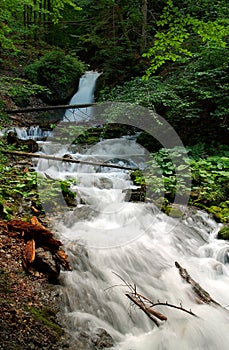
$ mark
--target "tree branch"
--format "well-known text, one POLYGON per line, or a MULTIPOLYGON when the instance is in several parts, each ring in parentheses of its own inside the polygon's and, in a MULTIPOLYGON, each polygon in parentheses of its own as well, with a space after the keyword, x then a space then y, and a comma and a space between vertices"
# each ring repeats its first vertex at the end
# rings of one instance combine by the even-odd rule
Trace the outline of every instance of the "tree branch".
POLYGON ((97 104, 95 103, 87 103, 89 104, 85 104, 67 105, 59 105, 42 107, 30 108, 19 109, 11 110, 6 110, 4 111, 8 114, 16 114, 32 112, 36 112, 53 110, 64 109, 71 109, 86 108, 97 104))
POLYGON ((216 305, 222 306, 220 304, 213 299, 212 298, 209 293, 202 288, 188 273, 186 269, 181 266, 178 262, 175 262, 175 266, 179 269, 180 276, 188 283, 191 284, 193 290, 198 297, 200 302, 208 304, 213 303, 216 305))
POLYGON ((1 152, 5 154, 10 154, 18 156, 24 156, 36 158, 46 159, 50 160, 66 162, 71 163, 76 163, 88 165, 98 166, 111 168, 115 168, 125 170, 135 170, 138 168, 128 167, 110 163, 94 162, 90 161, 85 161, 78 159, 74 159, 66 157, 58 157, 50 155, 40 154, 28 152, 17 151, 13 151, 5 150, 7 151, 2 150, 1 152))

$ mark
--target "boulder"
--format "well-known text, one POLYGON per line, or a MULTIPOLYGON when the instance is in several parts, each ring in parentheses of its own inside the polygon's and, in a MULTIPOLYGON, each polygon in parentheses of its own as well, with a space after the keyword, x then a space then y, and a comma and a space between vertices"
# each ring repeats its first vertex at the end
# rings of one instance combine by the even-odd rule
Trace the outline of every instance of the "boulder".
POLYGON ((113 338, 110 335, 105 329, 101 328, 97 328, 94 335, 91 337, 91 341, 94 346, 96 350, 108 348, 111 348, 114 344, 113 338))
POLYGON ((11 145, 20 146, 27 146, 29 152, 33 152, 34 153, 38 151, 38 145, 36 141, 31 139, 25 140, 20 139, 18 138, 16 133, 12 131, 10 131, 7 135, 7 143, 11 145))

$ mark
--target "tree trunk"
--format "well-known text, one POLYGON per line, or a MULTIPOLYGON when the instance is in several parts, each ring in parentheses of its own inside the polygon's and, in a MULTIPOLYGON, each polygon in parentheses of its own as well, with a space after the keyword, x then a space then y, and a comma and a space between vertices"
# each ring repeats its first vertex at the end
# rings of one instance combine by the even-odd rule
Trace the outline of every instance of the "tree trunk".
POLYGON ((50 155, 41 154, 35 153, 26 152, 16 151, 4 151, 3 149, 2 153, 6 154, 10 154, 20 156, 24 156, 28 157, 45 159, 64 162, 81 164, 97 166, 102 167, 115 168, 125 170, 136 170, 136 168, 131 167, 127 167, 111 163, 94 162, 90 161, 85 161, 78 159, 72 159, 68 157, 58 157, 50 155))
POLYGON ((95 103, 90 103, 88 104, 67 105, 59 105, 42 107, 32 108, 19 109, 11 110, 6 110, 4 111, 8 114, 16 114, 32 112, 46 111, 50 110, 65 109, 69 109, 86 108, 95 105, 95 103))
POLYGON ((130 38, 129 38, 125 23, 122 13, 121 9, 120 9, 119 5, 116 4, 115 7, 122 30, 124 36, 126 40, 127 46, 130 52, 132 52, 132 46, 130 38))
POLYGON ((142 18, 143 16, 142 25, 142 32, 141 36, 140 51, 141 53, 146 49, 147 45, 147 18, 148 2, 147 0, 143 0, 142 7, 142 18))
POLYGON ((194 292, 197 295, 199 304, 200 303, 204 303, 208 304, 213 303, 213 304, 221 306, 221 305, 214 300, 207 291, 206 291, 189 275, 186 269, 181 266, 178 262, 175 262, 175 266, 179 269, 180 276, 188 283, 191 285, 194 292))

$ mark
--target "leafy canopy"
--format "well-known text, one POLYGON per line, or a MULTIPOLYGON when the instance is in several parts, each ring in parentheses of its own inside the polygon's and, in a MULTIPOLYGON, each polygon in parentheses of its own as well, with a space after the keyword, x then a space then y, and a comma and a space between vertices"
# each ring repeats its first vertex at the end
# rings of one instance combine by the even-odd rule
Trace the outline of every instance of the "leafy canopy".
POLYGON ((158 31, 155 35, 155 39, 153 47, 143 54, 143 57, 150 58, 151 65, 146 72, 145 78, 147 79, 152 73, 154 73, 163 65, 168 61, 174 61, 182 60, 184 57, 191 56, 195 53, 200 46, 208 46, 216 48, 226 48, 226 38, 229 34, 228 18, 223 18, 212 20, 199 19, 195 14, 190 14, 187 8, 182 9, 174 5, 173 0, 168 0, 159 21, 157 21, 158 31))
POLYGON ((41 1, 27 0, 1 0, 0 5, 0 48, 4 49, 8 49, 12 50, 17 51, 14 44, 14 41, 11 36, 14 31, 19 35, 26 31, 23 25, 25 8, 30 8, 31 12, 37 12, 48 13, 52 21, 56 24, 62 18, 62 14, 65 7, 68 6, 72 7, 76 11, 81 9, 74 1, 70 0, 50 0, 50 9, 48 10, 42 7, 41 1))

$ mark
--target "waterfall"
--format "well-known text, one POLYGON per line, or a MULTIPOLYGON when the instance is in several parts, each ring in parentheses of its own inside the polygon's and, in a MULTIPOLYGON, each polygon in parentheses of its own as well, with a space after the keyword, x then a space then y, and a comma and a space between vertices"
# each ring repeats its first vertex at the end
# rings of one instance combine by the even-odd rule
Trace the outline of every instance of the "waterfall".
MULTIPOLYGON (((100 73, 96 71, 88 71, 80 78, 78 90, 75 95, 74 95, 70 101, 70 105, 77 104, 85 104, 94 102, 94 92, 96 84, 96 82, 101 73, 100 73)), ((86 121, 90 119, 92 111, 92 110, 91 106, 86 108, 74 109, 68 109, 65 114, 64 119, 64 120, 69 121, 86 121)))
MULTIPOLYGON (((80 78, 78 90, 75 95, 71 98, 70 104, 83 104, 90 103, 94 102, 94 92, 97 78, 102 74, 96 71, 88 71, 80 78)), ((52 135, 50 130, 42 130, 39 125, 35 126, 25 127, 17 127, 0 131, 0 136, 12 131, 16 133, 18 138, 24 140, 32 139, 37 141, 45 139, 52 135)), ((93 107, 86 107, 88 108, 72 109, 68 109, 64 116, 64 121, 85 121, 89 120, 93 112, 93 107)))
POLYGON ((51 133, 51 131, 46 130, 42 130, 37 124, 37 126, 25 127, 16 127, 12 130, 15 132, 16 132, 18 138, 20 139, 27 140, 27 139, 40 140, 47 138, 51 133))
MULTIPOLYGON (((79 342, 78 349, 94 349, 91 342, 98 329, 105 329, 113 338, 115 342, 114 349, 119 350, 168 350, 187 349, 224 350, 228 349, 229 339, 228 327, 229 313, 217 307, 197 304, 190 286, 182 280, 173 262, 177 261, 188 270, 191 276, 223 306, 229 305, 229 286, 228 243, 215 239, 220 225, 199 210, 195 215, 181 220, 170 218, 164 214, 151 203, 135 203, 129 202, 124 190, 134 188, 128 172, 75 164, 68 165, 42 160, 38 165, 38 170, 52 178, 60 178, 64 179, 75 178, 77 182, 72 187, 82 202, 77 208, 71 211, 67 209, 54 219, 54 227, 66 250, 74 271, 61 273, 61 282, 60 293, 64 303, 68 330, 79 342), (199 318, 166 307, 160 309, 169 319, 159 329, 136 307, 131 308, 125 293, 129 290, 118 277, 118 273, 126 282, 136 286, 139 293, 154 301, 158 300, 191 309, 199 318)), ((144 149, 133 140, 123 138, 103 141, 80 153, 69 153, 74 157, 90 160, 112 159, 123 164, 128 160, 135 164, 142 164, 145 156, 144 149)))
MULTIPOLYGON (((228 350, 229 334, 228 330, 229 314, 226 309, 215 306, 197 303, 190 285, 182 280, 174 263, 178 261, 201 286, 211 294, 212 298, 226 308, 229 304, 229 246, 227 242, 215 238, 221 226, 203 212, 198 211, 194 214, 187 214, 181 219, 176 219, 166 216, 152 203, 132 203, 127 195, 134 187, 128 171, 82 164, 69 164, 41 159, 37 162, 37 170, 42 176, 41 185, 38 178, 38 190, 46 195, 41 201, 44 207, 51 216, 53 205, 53 199, 46 194, 50 193, 50 179, 75 179, 70 188, 76 193, 77 207, 70 210, 66 204, 60 188, 60 199, 56 206, 56 213, 52 216, 53 228, 63 243, 73 269, 69 272, 61 271, 59 292, 63 305, 67 330, 75 340, 78 350, 91 350, 99 348, 99 335, 105 330, 114 339, 113 350, 228 350), (138 292, 153 301, 167 302, 193 311, 198 317, 164 306, 157 309, 167 316, 168 320, 158 328, 154 324, 142 311, 135 307, 131 307, 125 294, 128 290, 128 283, 136 287, 138 292), (44 175, 49 179, 45 185, 44 175)), ((73 158, 96 162, 109 161, 123 165, 132 164, 143 169, 147 159, 147 151, 133 140, 124 137, 100 142, 88 148, 73 148, 50 142, 44 145, 43 152, 60 156, 67 154, 73 158)), ((99 74, 88 73, 81 79, 78 91, 70 103, 81 103, 92 102, 95 82, 99 74)), ((63 120, 87 120, 92 112, 87 109, 82 111, 68 110, 63 120)), ((106 333, 106 340, 109 344, 109 337, 106 333)))

